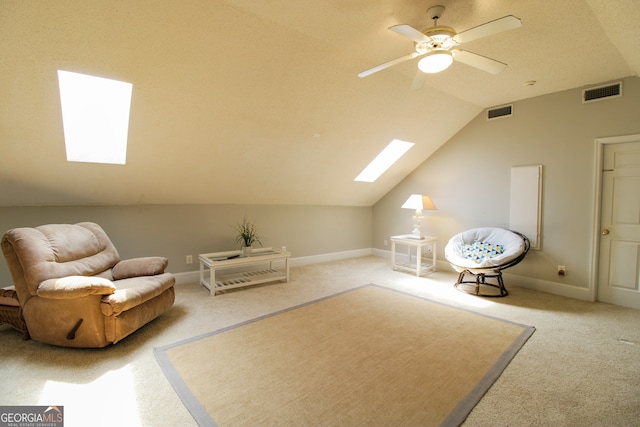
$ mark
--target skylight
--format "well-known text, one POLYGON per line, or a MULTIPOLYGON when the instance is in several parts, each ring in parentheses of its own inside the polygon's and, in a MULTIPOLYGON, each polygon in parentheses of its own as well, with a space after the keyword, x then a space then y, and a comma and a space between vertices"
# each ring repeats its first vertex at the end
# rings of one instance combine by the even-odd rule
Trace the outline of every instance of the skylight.
POLYGON ((115 164, 126 164, 127 139, 132 88, 132 84, 124 82, 66 71, 58 70, 59 85, 66 150, 67 161, 115 164))
POLYGON ((376 157, 353 181, 370 182, 374 182, 389 168, 412 147, 414 143, 393 139, 376 157))

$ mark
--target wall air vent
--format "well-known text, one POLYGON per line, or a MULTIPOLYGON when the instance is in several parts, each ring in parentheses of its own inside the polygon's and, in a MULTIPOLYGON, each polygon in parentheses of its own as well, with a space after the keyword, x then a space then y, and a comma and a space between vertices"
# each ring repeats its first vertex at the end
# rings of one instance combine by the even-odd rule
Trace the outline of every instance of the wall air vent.
POLYGON ((586 103, 614 97, 618 97, 622 96, 622 82, 617 82, 617 83, 586 89, 583 90, 583 103, 586 103))
POLYGON ((503 106, 494 108, 487 110, 487 120, 491 120, 499 118, 508 117, 513 115, 513 105, 506 105, 508 106, 503 106))

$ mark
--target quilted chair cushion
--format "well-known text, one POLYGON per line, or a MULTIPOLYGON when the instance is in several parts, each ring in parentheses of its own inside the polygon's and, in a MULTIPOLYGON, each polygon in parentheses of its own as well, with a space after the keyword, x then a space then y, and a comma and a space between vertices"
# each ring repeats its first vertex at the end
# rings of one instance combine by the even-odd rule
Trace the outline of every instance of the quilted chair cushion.
POLYGON ((498 267, 507 263, 522 255, 525 250, 525 244, 522 238, 517 234, 505 229, 489 227, 468 230, 452 237, 445 248, 445 256, 448 261, 455 266, 463 268, 485 268, 498 267))
POLYGON ((494 258, 504 253, 504 246, 499 244, 494 244, 490 242, 483 242, 477 241, 471 244, 465 244, 463 248, 463 256, 467 259, 473 260, 476 264, 480 264, 484 262, 484 260, 494 258))

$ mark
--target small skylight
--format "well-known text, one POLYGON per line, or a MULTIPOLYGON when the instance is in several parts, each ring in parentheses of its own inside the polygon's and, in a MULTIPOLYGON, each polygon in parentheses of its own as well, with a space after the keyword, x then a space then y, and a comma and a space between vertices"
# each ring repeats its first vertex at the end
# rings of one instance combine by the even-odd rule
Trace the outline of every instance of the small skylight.
POLYGON ((376 157, 353 181, 370 182, 374 182, 389 168, 412 147, 414 143, 393 139, 376 157))
POLYGON ((67 161, 115 164, 126 164, 127 139, 132 89, 132 84, 124 82, 66 71, 58 70, 59 85, 66 150, 67 161))

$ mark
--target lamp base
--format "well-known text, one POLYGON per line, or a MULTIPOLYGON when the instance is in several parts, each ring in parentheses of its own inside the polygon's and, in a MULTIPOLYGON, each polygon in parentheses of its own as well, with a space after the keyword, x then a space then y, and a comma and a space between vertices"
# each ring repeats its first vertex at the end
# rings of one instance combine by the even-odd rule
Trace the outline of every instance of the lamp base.
POLYGON ((414 220, 414 227, 411 234, 411 237, 415 239, 423 239, 424 237, 422 236, 421 225, 423 217, 421 209, 417 209, 413 218, 414 220))

